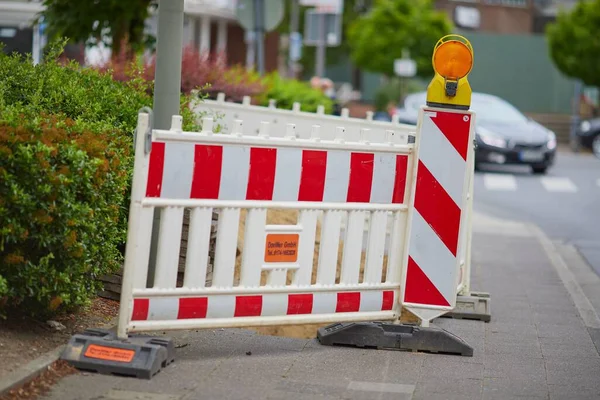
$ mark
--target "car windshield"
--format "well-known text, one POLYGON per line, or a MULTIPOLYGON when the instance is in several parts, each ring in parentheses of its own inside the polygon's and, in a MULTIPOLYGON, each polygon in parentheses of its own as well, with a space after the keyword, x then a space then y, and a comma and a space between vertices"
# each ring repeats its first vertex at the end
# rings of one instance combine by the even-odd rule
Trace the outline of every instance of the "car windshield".
MULTIPOLYGON (((524 122, 528 118, 513 106, 507 102, 498 98, 478 95, 474 94, 472 99, 471 110, 476 113, 477 121, 498 122, 524 122)), ((424 93, 416 95, 408 96, 405 103, 407 109, 417 113, 419 109, 426 101, 426 97, 424 93)))

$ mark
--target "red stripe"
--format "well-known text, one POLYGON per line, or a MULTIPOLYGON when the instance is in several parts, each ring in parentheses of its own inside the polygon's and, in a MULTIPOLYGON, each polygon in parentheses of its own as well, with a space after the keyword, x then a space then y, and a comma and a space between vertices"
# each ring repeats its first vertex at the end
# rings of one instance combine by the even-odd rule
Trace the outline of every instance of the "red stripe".
POLYGON ((260 316, 262 311, 262 302, 263 298, 260 294, 256 296, 237 296, 235 308, 234 317, 260 316))
POLYGON ((450 306, 449 302, 444 297, 412 258, 409 256, 407 271, 406 285, 405 290, 404 301, 408 303, 433 305, 440 306, 450 306))
POLYGON ((444 112, 436 111, 436 116, 431 118, 432 120, 461 156, 466 161, 468 147, 470 124, 470 117, 468 114, 444 112))
POLYGON ((327 160, 327 151, 303 150, 302 155, 302 167, 299 191, 298 197, 298 201, 322 201, 323 199, 327 160))
POLYGON ((419 159, 414 207, 431 227, 455 257, 456 257, 459 234, 461 211, 460 209, 423 163, 419 159))
POLYGON ((133 308, 131 320, 134 321, 142 321, 148 319, 149 307, 149 299, 133 299, 133 308))
POLYGON ((151 148, 149 164, 149 169, 146 192, 146 197, 160 197, 162 185, 165 154, 165 142, 153 142, 151 148))
POLYGON ((273 148, 258 148, 252 147, 250 150, 250 163, 248 181, 246 196, 246 200, 272 200, 275 177, 277 149, 273 148))
POLYGON ((358 312, 360 307, 360 292, 344 292, 342 293, 337 293, 336 313, 351 312, 358 312))
POLYGON ((352 152, 350 160, 350 173, 347 196, 346 202, 369 202, 371 194, 374 163, 374 153, 356 153, 352 152))
POLYGON ((394 299, 394 292, 392 291, 384 291, 383 294, 382 308, 380 309, 383 311, 391 310, 393 309, 394 299))
POLYGON ((196 298, 179 298, 179 306, 177 319, 187 319, 206 318, 208 305, 208 297, 200 297, 196 298))
POLYGON ((404 203, 405 193, 407 175, 408 169, 407 171, 408 156, 404 155, 396 155, 396 164, 394 186, 392 198, 392 204, 400 204, 404 203))
POLYGON ((194 164, 191 192, 190 197, 198 199, 218 199, 220 185, 222 166, 222 162, 223 146, 195 145, 194 164))
POLYGON ((313 303, 313 294, 290 294, 288 297, 288 304, 287 315, 310 314, 312 313, 313 303))

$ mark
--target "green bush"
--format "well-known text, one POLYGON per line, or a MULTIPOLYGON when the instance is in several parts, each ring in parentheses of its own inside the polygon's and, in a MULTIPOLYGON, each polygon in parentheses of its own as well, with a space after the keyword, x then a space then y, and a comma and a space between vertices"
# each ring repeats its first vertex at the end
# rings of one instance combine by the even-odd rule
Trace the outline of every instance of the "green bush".
POLYGON ((323 105, 325 109, 325 113, 330 114, 333 110, 333 101, 319 90, 313 88, 306 82, 290 79, 282 78, 278 73, 274 72, 266 76, 263 81, 267 89, 264 94, 258 97, 259 104, 267 106, 270 99, 276 100, 277 108, 292 110, 294 101, 300 103, 302 111, 312 112, 316 112, 318 106, 323 105))
POLYGON ((374 103, 376 111, 386 111, 387 106, 390 102, 400 106, 402 97, 412 93, 422 91, 426 89, 426 85, 418 80, 413 79, 409 79, 404 82, 402 82, 399 78, 396 77, 388 79, 386 83, 377 89, 374 96, 374 103))
POLYGON ((131 158, 131 149, 126 140, 117 138, 116 131, 92 131, 70 119, 41 115, 36 119, 6 111, 0 126, 0 296, 4 298, 4 308, 44 315, 58 309, 84 305, 99 287, 98 276, 114 271, 120 266, 121 256, 119 249, 125 234, 120 207, 125 201, 131 167, 122 161, 131 158))
MULTIPOLYGON (((124 83, 113 80, 110 74, 82 67, 75 63, 60 64, 56 59, 62 48, 59 44, 46 55, 44 63, 34 66, 30 60, 16 55, 9 56, 0 51, 0 316, 15 308, 38 316, 86 304, 99 287, 98 276, 114 271, 120 266, 126 235, 133 156, 133 135, 139 110, 145 106, 152 107, 151 83, 143 79, 139 70, 131 68, 132 79, 124 83)), ((192 96, 181 96, 181 112, 186 130, 195 130, 194 114, 187 107, 192 96)))

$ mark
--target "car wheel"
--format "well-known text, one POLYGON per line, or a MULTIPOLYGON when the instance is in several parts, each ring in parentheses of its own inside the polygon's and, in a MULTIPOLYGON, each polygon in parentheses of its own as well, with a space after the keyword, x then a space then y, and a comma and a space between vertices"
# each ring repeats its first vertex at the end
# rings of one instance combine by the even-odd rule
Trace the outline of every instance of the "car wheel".
POLYGON ((531 167, 534 174, 545 174, 548 168, 547 166, 538 166, 534 165, 531 167))
POLYGON ((592 143, 592 148, 593 152, 596 157, 600 158, 600 134, 597 134, 594 139, 592 143))

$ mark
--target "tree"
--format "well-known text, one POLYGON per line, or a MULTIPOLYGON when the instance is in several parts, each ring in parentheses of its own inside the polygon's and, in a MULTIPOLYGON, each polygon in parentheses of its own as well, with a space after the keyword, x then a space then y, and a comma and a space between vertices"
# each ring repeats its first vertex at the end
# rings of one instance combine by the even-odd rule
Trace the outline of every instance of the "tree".
POLYGON ((44 18, 48 25, 48 33, 50 37, 63 36, 68 37, 71 41, 95 44, 102 42, 111 48, 113 57, 117 57, 123 49, 129 59, 147 44, 149 39, 144 33, 145 22, 150 13, 150 7, 157 7, 157 0, 44 0, 43 4, 47 8, 43 13, 44 18))
POLYGON ((550 24, 546 30, 551 57, 558 69, 567 76, 582 80, 586 85, 600 87, 600 74, 599 70, 600 60, 600 0, 578 2, 571 13, 561 12, 554 23, 550 24))
POLYGON ((352 60, 358 66, 369 71, 383 74, 389 77, 394 75, 393 68, 394 60, 401 57, 403 48, 409 50, 411 57, 417 62, 417 75, 421 77, 429 77, 434 73, 431 62, 432 52, 437 41, 443 36, 450 33, 452 24, 445 13, 434 10, 432 0, 376 0, 370 12, 356 20, 347 31, 352 60))

